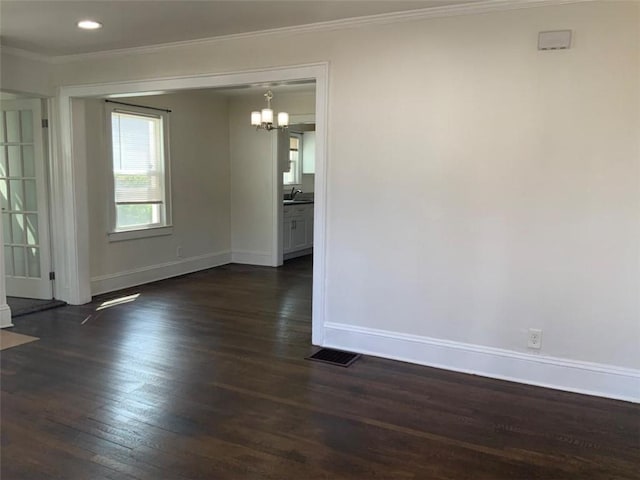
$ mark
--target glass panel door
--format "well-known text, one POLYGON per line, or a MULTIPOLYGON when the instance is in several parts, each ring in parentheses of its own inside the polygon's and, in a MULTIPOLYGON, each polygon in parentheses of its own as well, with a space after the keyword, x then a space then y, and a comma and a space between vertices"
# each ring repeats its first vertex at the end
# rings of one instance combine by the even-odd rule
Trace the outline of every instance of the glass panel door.
POLYGON ((40 100, 14 100, 0 102, 0 200, 2 212, 2 221, 7 295, 23 297, 48 299, 52 298, 52 284, 49 278, 50 262, 45 171, 41 124, 41 107, 40 100))

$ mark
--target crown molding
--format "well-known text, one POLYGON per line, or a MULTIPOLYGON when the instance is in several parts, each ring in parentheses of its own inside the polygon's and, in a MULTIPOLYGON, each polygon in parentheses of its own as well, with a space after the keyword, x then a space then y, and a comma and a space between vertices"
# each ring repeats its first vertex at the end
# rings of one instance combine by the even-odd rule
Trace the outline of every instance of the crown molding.
POLYGON ((10 47, 2 48, 13 55, 54 64, 70 63, 86 60, 149 53, 153 53, 171 48, 183 48, 192 46, 213 45, 234 40, 249 39, 257 39, 270 36, 287 35, 328 31, 364 26, 388 24, 434 18, 479 14, 510 10, 591 2, 596 0, 481 0, 477 2, 426 8, 400 12, 396 12, 285 27, 198 39, 94 52, 66 55, 48 56, 10 47))
POLYGON ((48 63, 54 63, 55 57, 45 55, 18 48, 12 47, 7 46, 0 44, 0 53, 7 54, 12 56, 31 60, 48 63))

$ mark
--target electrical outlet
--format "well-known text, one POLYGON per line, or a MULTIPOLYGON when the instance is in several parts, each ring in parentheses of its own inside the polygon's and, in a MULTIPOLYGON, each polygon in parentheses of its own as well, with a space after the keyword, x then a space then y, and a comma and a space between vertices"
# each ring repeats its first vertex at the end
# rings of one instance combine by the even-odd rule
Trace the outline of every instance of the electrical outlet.
POLYGON ((176 256, 179 258, 181 258, 183 254, 183 251, 181 246, 178 246, 176 250, 176 256))
POLYGON ((541 349, 542 329, 536 329, 530 328, 528 332, 528 340, 527 347, 533 349, 541 349))

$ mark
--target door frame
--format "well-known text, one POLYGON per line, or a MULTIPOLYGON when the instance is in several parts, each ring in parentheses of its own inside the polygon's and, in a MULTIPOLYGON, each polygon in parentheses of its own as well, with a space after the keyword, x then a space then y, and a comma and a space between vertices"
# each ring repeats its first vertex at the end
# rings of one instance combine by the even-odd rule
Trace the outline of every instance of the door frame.
MULTIPOLYGON (((312 344, 323 345, 326 304, 325 292, 326 274, 327 151, 328 131, 328 62, 311 64, 219 74, 199 75, 104 83, 100 84, 60 86, 54 114, 59 121, 54 123, 54 148, 51 153, 54 158, 51 182, 53 198, 51 219, 53 244, 59 246, 54 253, 53 262, 56 266, 57 297, 71 304, 83 304, 91 301, 89 258, 89 237, 86 175, 87 167, 82 102, 73 102, 73 98, 98 97, 107 95, 167 91, 175 92, 197 89, 300 80, 314 80, 316 85, 316 168, 315 181, 313 289, 312 332, 312 344)), ((275 183, 272 201, 274 230, 278 240, 273 242, 272 259, 281 254, 282 234, 280 226, 282 203, 281 181, 275 183)), ((273 158, 273 179, 276 180, 277 158, 273 158)))

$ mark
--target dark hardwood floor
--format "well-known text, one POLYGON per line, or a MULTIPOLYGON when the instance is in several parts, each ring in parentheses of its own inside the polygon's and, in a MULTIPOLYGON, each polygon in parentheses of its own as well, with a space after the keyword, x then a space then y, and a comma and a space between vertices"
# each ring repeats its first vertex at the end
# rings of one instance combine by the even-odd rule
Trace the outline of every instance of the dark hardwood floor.
POLYGON ((640 479, 640 405, 510 383, 365 356, 347 369, 304 360, 314 349, 310 345, 311 261, 302 257, 278 269, 231 265, 96 298, 92 304, 79 307, 67 306, 18 318, 13 331, 41 337, 38 341, 1 353, 1 479, 70 479, 406 479, 640 479), (107 300, 140 294, 129 301, 96 311, 107 300))
POLYGON ((44 300, 19 297, 7 297, 7 303, 11 310, 12 318, 32 313, 53 308, 57 308, 65 305, 65 302, 53 299, 54 300, 44 300))

